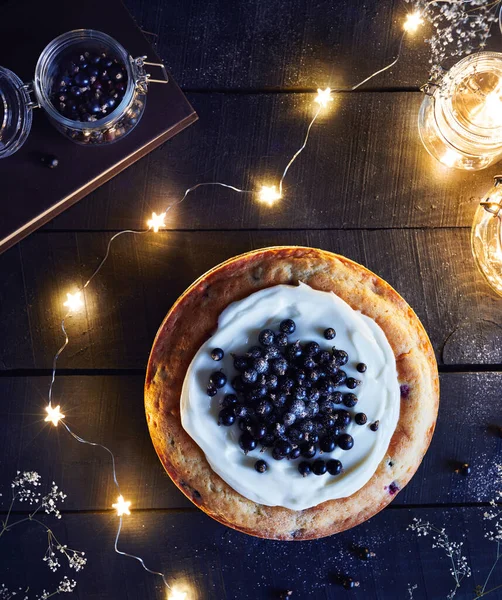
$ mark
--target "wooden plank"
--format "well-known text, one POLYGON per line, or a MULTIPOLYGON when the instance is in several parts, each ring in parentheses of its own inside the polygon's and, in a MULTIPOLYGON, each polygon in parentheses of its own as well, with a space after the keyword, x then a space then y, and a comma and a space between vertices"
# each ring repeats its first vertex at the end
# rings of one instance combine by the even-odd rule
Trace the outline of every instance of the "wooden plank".
MULTIPOLYGON (((439 362, 449 365, 482 364, 502 364, 502 304, 477 271, 470 250, 469 231, 465 229, 433 229, 429 230, 343 231, 279 231, 169 232, 125 237, 118 239, 108 262, 86 292, 87 309, 72 317, 67 324, 72 341, 60 360, 60 366, 67 368, 145 368, 153 339, 160 324, 173 302, 198 276, 225 259, 255 248, 277 245, 307 245, 341 253, 365 265, 385 279, 403 295, 420 317, 432 341, 439 362)), ((67 292, 84 283, 104 255, 110 233, 38 233, 0 256, 0 272, 7 274, 0 282, 0 337, 2 344, 0 358, 3 369, 50 368, 53 355, 62 342, 60 327, 67 292)))
MULTIPOLYGON (((392 505, 454 504, 488 502, 496 493, 495 467, 502 448, 502 441, 494 429, 502 424, 500 413, 502 373, 488 373, 441 374, 441 407, 435 436, 423 464, 410 484, 397 497, 392 505), (469 478, 454 473, 457 463, 472 464, 473 473, 469 478)), ((136 508, 149 509, 187 508, 192 506, 170 481, 156 456, 148 434, 143 407, 143 375, 133 376, 60 376, 55 387, 55 401, 60 404, 70 427, 86 439, 107 445, 115 453, 119 480, 123 494, 132 500, 136 508)), ((65 510, 96 510, 109 508, 115 494, 109 456, 105 451, 82 445, 71 438, 63 428, 55 429, 43 421, 49 377, 0 377, 0 481, 7 481, 16 470, 36 470, 48 481, 56 481, 68 495, 65 510)))
MULTIPOLYGON (((166 222, 169 229, 308 228, 470 227, 477 204, 490 187, 499 166, 475 173, 448 170, 430 157, 421 144, 416 123, 422 97, 420 93, 365 94, 339 95, 326 114, 314 126, 309 145, 287 175, 284 200, 272 208, 260 204, 254 198, 216 187, 199 189, 169 213, 166 222)), ((91 194, 83 201, 55 219, 49 227, 54 229, 117 230, 124 228, 143 228, 152 211, 159 212, 182 197, 185 190, 198 182, 221 181, 247 189, 259 190, 261 185, 277 183, 289 159, 300 146, 312 113, 312 95, 300 94, 192 94, 188 96, 201 118, 196 124, 91 194)))
MULTIPOLYGON (((408 585, 417 585, 414 599, 444 599, 453 586, 449 559, 441 549, 433 548, 430 536, 418 538, 407 528, 414 518, 421 518, 446 529, 453 541, 464 542, 464 552, 473 570, 473 577, 464 580, 456 599, 472 600, 476 585, 482 585, 495 558, 497 545, 484 539, 483 509, 476 508, 387 510, 353 530, 321 540, 298 543, 275 542, 253 538, 226 528, 200 513, 184 512, 138 512, 125 518, 119 549, 142 556, 150 568, 164 571, 171 585, 189 593, 186 600, 271 600, 278 598, 277 590, 293 589, 292 599, 334 600, 345 596, 357 599, 406 599, 408 585), (334 581, 337 574, 347 574, 361 585, 348 593, 334 581), (377 555, 367 562, 355 556, 354 547, 367 547, 377 555)), ((78 596, 87 600, 110 598, 155 600, 169 598, 160 578, 146 573, 137 561, 114 554, 113 547, 118 519, 111 511, 106 513, 65 515, 61 522, 50 520, 55 532, 68 547, 85 551, 89 562, 82 573, 67 573, 76 579, 78 596)), ((61 578, 63 571, 53 576, 41 559, 47 544, 45 533, 33 525, 23 524, 4 535, 0 549, 0 558, 4 567, 3 579, 8 586, 30 585, 30 591, 52 590, 61 578)), ((502 572, 498 567, 490 580, 493 587, 501 584, 502 572)), ((494 600, 502 598, 500 590, 489 595, 494 600)))
MULTIPOLYGON (((158 52, 184 87, 210 89, 227 88, 246 89, 261 88, 293 89, 328 85, 332 87, 353 85, 392 61, 396 53, 406 14, 413 10, 412 6, 393 0, 370 2, 339 0, 335 2, 310 2, 306 0, 279 0, 271 3, 264 0, 243 0, 230 3, 220 0, 209 3, 180 0, 165 3, 160 0, 127 0, 126 4, 142 28, 154 34, 158 52)), ((368 84, 367 88, 392 87, 418 87, 427 81, 429 69, 429 48, 423 41, 432 32, 426 28, 405 40, 400 63, 368 84)), ((494 26, 494 39, 490 41, 490 47, 500 46, 494 26)))

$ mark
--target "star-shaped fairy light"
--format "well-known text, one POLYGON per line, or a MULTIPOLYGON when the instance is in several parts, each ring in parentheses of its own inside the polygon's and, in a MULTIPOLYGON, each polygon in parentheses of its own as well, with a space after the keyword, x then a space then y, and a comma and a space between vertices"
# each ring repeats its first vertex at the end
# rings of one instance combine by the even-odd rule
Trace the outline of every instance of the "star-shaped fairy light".
POLYGON ((314 101, 319 104, 321 108, 326 108, 329 102, 333 102, 333 98, 331 95, 331 88, 327 87, 327 88, 323 90, 319 88, 317 90, 317 95, 314 101))
POLYGON ((415 33, 419 27, 423 24, 423 20, 421 15, 418 11, 407 14, 406 20, 403 26, 404 30, 409 33, 415 33))
POLYGON ((63 306, 67 307, 70 312, 77 312, 81 308, 82 308, 84 304, 82 298, 82 293, 79 291, 74 294, 67 293, 67 300, 63 304, 63 306))
POLYGON ((166 213, 161 213, 158 215, 154 212, 152 213, 152 217, 151 219, 147 221, 147 224, 150 229, 153 229, 154 232, 158 232, 160 228, 164 228, 165 226, 165 221, 166 213))
POLYGON ((271 207, 277 201, 281 199, 281 194, 276 190, 276 186, 266 186, 264 184, 259 192, 259 200, 271 207))
POLYGON ((46 408, 47 415, 45 418, 45 422, 52 422, 53 425, 56 426, 58 425, 59 421, 66 417, 61 413, 60 409, 60 405, 53 407, 49 404, 46 408))
POLYGON ((117 511, 117 515, 120 517, 124 515, 130 515, 130 511, 129 508, 131 504, 131 502, 129 501, 125 501, 122 495, 119 495, 119 496, 116 503, 112 504, 112 508, 116 509, 117 511))

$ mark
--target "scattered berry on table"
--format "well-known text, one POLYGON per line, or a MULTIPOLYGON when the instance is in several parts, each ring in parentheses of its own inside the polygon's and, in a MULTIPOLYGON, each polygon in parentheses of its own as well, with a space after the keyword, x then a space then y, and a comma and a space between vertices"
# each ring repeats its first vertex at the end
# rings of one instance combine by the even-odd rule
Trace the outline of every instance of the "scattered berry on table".
POLYGON ((259 473, 264 473, 267 471, 268 467, 266 461, 262 460, 257 460, 254 466, 255 470, 259 473))
POLYGON ((223 359, 224 355, 224 351, 220 348, 214 348, 211 353, 211 358, 215 361, 219 361, 223 359))
POLYGON ((472 472, 472 467, 467 463, 463 463, 456 471, 456 472, 462 474, 463 476, 467 476, 471 474, 472 472))
POLYGON ((336 334, 335 329, 331 328, 328 328, 324 330, 324 338, 327 340, 331 340, 335 338, 336 334))
POLYGON ((47 167, 51 169, 58 167, 59 163, 59 161, 57 157, 53 155, 45 155, 47 156, 43 156, 41 160, 43 164, 47 167))
POLYGON ((343 581, 343 587, 346 589, 352 589, 358 587, 359 587, 360 583, 359 582, 354 580, 350 577, 346 577, 343 581))
POLYGON ((289 590, 284 590, 279 592, 278 596, 278 600, 287 600, 293 596, 293 590, 287 589, 289 590))
POLYGON ((361 547, 357 549, 357 555, 363 560, 368 560, 376 556, 374 552, 372 552, 366 547, 361 547))

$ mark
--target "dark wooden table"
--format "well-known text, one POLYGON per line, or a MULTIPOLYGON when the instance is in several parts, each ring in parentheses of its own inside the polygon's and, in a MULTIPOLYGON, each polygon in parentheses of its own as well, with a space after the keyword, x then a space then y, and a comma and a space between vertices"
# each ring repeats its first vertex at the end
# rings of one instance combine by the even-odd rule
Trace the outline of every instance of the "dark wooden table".
MULTIPOLYGON (((406 528, 416 516, 448 529, 454 541, 462 541, 474 573, 457 594, 458 599, 474 598, 474 587, 484 582, 497 547, 484 539, 483 511, 496 492, 495 465, 501 460, 502 442, 491 427, 502 426, 502 300, 489 290, 473 263, 469 241, 473 212, 500 166, 476 173, 453 172, 437 165, 422 148, 415 123, 422 96, 418 87, 427 79, 428 50, 418 36, 407 41, 399 64, 357 93, 337 95, 330 112, 313 127, 311 143, 287 177, 284 201, 271 209, 222 189, 201 189, 169 214, 167 232, 119 239, 106 266, 87 291, 87 310, 69 320, 71 344, 61 359, 55 394, 75 432, 113 448, 124 496, 132 501, 134 511, 124 524, 121 548, 142 555, 150 567, 166 572, 170 581, 190 585, 193 600, 262 600, 275 598, 277 590, 292 588, 295 599, 375 598, 406 599, 408 584, 417 584, 414 599, 444 599, 453 584, 446 555, 406 528), (249 249, 278 244, 308 245, 338 252, 366 265, 392 284, 417 312, 432 339, 441 373, 441 404, 436 432, 427 456, 411 483, 386 510, 354 530, 316 542, 280 543, 252 538, 223 527, 192 506, 172 484, 153 451, 144 418, 142 385, 149 352, 157 328, 174 300, 195 278, 220 261, 249 249), (360 581, 360 587, 350 593, 332 581, 337 573, 345 573, 360 581), (365 545, 377 555, 365 563, 354 555, 353 545, 365 545), (471 463, 473 474, 464 478, 453 472, 456 461, 471 463)), ((83 599, 166 599, 161 580, 144 572, 137 562, 116 555, 112 548, 118 519, 110 507, 116 496, 106 453, 75 443, 64 430, 44 426, 43 415, 53 354, 62 341, 59 326, 65 294, 73 284, 82 284, 103 255, 110 235, 125 227, 142 228, 150 213, 179 198, 186 188, 201 181, 218 180, 245 187, 276 181, 304 133, 316 86, 352 84, 391 60, 407 7, 397 1, 225 0, 128 0, 128 6, 144 30, 154 33, 158 52, 186 92, 201 120, 0 257, 0 480, 4 512, 15 470, 37 470, 48 484, 54 479, 68 495, 62 520, 52 527, 66 544, 85 551, 90 562, 77 576, 76 597, 83 599)), ((37 591, 53 589, 61 577, 43 565, 44 532, 28 524, 5 534, 0 541, 0 581, 37 591)), ((492 585, 502 584, 502 564, 493 575, 492 585)), ((494 48, 502 48, 500 34, 495 34, 494 48)), ((501 590, 488 597, 502 598, 501 590)))

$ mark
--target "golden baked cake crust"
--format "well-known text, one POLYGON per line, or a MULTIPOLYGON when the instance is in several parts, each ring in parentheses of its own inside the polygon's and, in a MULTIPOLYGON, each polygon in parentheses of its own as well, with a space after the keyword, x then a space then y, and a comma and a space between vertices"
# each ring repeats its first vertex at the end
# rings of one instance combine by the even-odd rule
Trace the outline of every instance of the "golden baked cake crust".
POLYGON ((439 393, 437 366, 429 338, 415 313, 393 288, 369 270, 346 258, 319 249, 286 246, 261 249, 238 256, 219 265, 198 279, 177 301, 167 315, 156 336, 148 364, 145 386, 145 410, 151 437, 158 456, 173 481, 187 497, 209 515, 223 524, 249 534, 265 538, 285 540, 302 540, 323 537, 354 527, 383 509, 408 482, 418 468, 432 438, 438 411, 439 393), (257 504, 236 492, 211 469, 202 451, 182 427, 180 417, 180 397, 185 374, 195 354, 216 328, 219 315, 231 303, 261 289, 281 284, 298 284, 299 280, 320 291, 333 291, 352 307, 375 320, 385 333, 395 354, 401 391, 400 418, 385 457, 367 484, 350 497, 328 501, 309 509, 299 511, 257 504))

